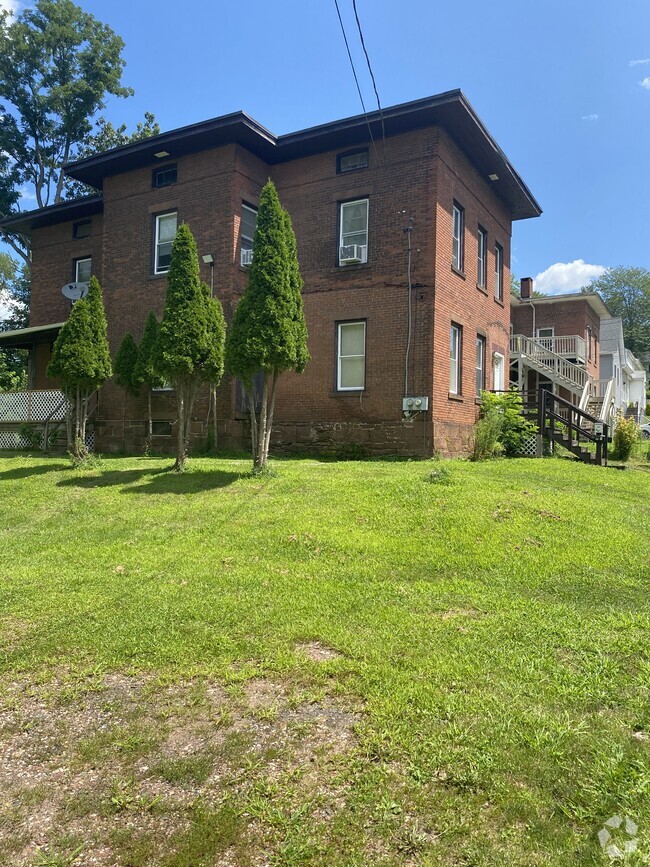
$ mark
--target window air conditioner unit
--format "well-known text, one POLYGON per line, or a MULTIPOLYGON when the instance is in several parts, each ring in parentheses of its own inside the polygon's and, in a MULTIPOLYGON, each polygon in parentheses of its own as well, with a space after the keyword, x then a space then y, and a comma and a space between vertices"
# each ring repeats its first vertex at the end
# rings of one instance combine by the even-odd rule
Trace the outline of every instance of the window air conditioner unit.
POLYGON ((253 259, 253 249, 241 249, 241 266, 251 266, 253 259))
POLYGON ((354 264, 363 263, 366 261, 367 253, 367 247, 364 245, 353 245, 340 246, 339 260, 341 264, 354 264))

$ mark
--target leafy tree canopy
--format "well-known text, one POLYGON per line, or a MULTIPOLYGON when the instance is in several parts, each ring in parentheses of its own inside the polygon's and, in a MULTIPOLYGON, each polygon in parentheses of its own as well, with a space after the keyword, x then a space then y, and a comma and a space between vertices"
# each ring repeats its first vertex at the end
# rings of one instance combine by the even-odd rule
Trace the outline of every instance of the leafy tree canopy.
POLYGON ((140 385, 137 378, 137 368, 139 356, 138 347, 131 333, 127 331, 120 345, 116 354, 114 366, 115 376, 116 383, 128 394, 134 396, 138 396, 140 385))
POLYGON ((157 340, 158 332, 158 322, 153 311, 150 311, 146 321, 142 338, 140 344, 137 364, 135 374, 136 381, 141 385, 145 385, 148 389, 160 387, 164 384, 164 380, 159 375, 154 365, 154 348, 157 340))
POLYGON ((590 284, 582 289, 583 292, 599 292, 613 316, 621 317, 623 323, 625 346, 636 355, 650 351, 650 271, 640 267, 619 267, 609 268, 603 275, 592 280, 590 284))

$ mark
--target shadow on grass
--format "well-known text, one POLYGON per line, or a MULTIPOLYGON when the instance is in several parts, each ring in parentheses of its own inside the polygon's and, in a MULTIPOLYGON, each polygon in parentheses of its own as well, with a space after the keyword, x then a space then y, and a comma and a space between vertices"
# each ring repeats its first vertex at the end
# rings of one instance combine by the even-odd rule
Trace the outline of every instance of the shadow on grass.
POLYGON ((8 480, 21 479, 53 472, 58 472, 70 469, 70 462, 61 462, 54 464, 50 463, 44 464, 37 464, 33 466, 23 466, 0 472, 0 481, 8 480))
POLYGON ((241 478, 243 473, 218 470, 209 471, 193 470, 182 473, 175 473, 169 468, 142 468, 130 470, 110 470, 87 476, 76 476, 64 479, 56 483, 61 487, 75 487, 85 489, 112 487, 123 487, 122 493, 135 494, 161 494, 165 493, 182 494, 192 494, 228 486, 241 478), (134 484, 142 479, 148 480, 145 484, 134 484))

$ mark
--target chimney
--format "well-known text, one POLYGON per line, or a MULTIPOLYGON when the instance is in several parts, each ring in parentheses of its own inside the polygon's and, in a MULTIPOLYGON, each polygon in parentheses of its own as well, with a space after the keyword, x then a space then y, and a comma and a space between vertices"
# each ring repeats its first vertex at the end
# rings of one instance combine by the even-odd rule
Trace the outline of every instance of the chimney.
POLYGON ((529 277, 525 277, 520 279, 520 296, 522 300, 531 299, 533 292, 533 279, 529 277))

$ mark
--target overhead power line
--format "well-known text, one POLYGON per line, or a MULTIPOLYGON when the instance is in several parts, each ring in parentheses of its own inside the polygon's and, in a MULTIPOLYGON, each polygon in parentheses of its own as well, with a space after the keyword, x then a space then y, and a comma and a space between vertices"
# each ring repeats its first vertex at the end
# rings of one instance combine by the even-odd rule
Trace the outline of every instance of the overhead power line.
POLYGON ((382 131, 382 142, 385 149, 385 131, 383 111, 374 74, 372 68, 368 52, 366 48, 364 37, 358 13, 356 0, 352 0, 353 9, 361 44, 366 60, 368 69, 371 79, 381 119, 382 131))

